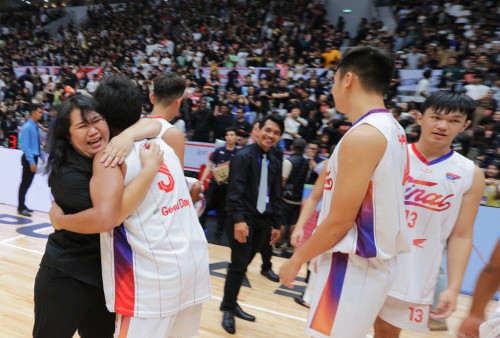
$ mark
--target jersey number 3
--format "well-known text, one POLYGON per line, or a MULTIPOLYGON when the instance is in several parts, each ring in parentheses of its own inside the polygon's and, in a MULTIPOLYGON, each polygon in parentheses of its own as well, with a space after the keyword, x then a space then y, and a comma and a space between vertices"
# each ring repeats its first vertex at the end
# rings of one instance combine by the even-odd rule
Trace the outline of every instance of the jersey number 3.
POLYGON ((163 180, 158 183, 159 189, 164 191, 167 192, 171 192, 174 188, 175 182, 169 170, 166 165, 162 162, 160 167, 159 172, 167 176, 166 182, 165 180, 163 180))

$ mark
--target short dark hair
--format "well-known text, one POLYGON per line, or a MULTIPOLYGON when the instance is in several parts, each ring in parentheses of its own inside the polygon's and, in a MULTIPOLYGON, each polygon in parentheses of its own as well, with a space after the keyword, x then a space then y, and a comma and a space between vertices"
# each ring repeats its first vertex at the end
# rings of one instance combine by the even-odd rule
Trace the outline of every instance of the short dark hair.
POLYGON ((237 131, 237 128, 233 126, 231 126, 226 128, 225 129, 225 133, 224 135, 226 136, 228 132, 234 132, 236 135, 237 131))
POLYGON ((468 96, 464 94, 454 92, 446 91, 438 91, 430 95, 423 103, 421 107, 421 113, 424 114, 427 109, 432 108, 438 111, 442 111, 446 114, 448 114, 455 111, 467 116, 467 120, 472 120, 473 114, 476 107, 476 103, 468 96))
POLYGON ((274 122, 279 125, 281 133, 282 134, 283 134, 284 128, 284 121, 280 118, 276 116, 272 115, 266 115, 266 116, 262 118, 259 122, 259 127, 261 130, 264 126, 267 120, 272 120, 270 121, 274 122))
POLYGON ((351 48, 340 61, 338 70, 340 73, 341 78, 343 78, 347 72, 351 71, 359 77, 362 87, 368 92, 375 92, 381 94, 383 94, 390 84, 394 74, 394 58, 388 51, 369 46, 351 48))
POLYGON ((303 152, 306 147, 306 142, 304 139, 300 138, 296 139, 294 139, 292 145, 294 152, 301 153, 303 152))
POLYGON ((155 77, 153 82, 154 86, 153 94, 154 94, 155 103, 160 104, 164 106, 168 106, 177 99, 182 96, 186 87, 186 80, 181 76, 176 73, 170 72, 164 72, 155 77))
POLYGON ((30 113, 31 113, 37 110, 37 109, 41 109, 44 107, 41 104, 37 103, 31 103, 29 107, 30 107, 29 110, 30 108, 30 113))
POLYGON ((120 75, 111 75, 101 81, 94 94, 97 105, 97 112, 104 116, 110 127, 119 130, 124 130, 139 120, 142 112, 142 106, 141 93, 136 83, 127 77, 120 75))

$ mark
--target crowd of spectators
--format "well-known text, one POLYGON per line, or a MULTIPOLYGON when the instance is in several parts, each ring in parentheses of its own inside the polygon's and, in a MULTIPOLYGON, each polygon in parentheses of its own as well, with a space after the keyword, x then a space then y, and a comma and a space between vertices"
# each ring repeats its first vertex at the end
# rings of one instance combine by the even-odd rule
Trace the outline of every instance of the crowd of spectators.
MULTIPOLYGON (((134 79, 143 92, 144 115, 151 111, 149 96, 155 75, 166 70, 178 72, 186 77, 188 85, 179 114, 173 122, 184 131, 188 139, 207 142, 224 138, 224 127, 236 125, 240 136, 250 136, 252 122, 265 114, 279 114, 288 126, 280 146, 287 147, 296 137, 316 142, 325 153, 336 143, 350 126, 341 112, 337 112, 330 92, 337 65, 347 47, 367 44, 387 48, 395 54, 397 69, 442 70, 441 76, 429 72, 412 99, 404 103, 398 89, 402 78, 397 70, 386 97, 387 104, 404 127, 410 141, 417 139, 419 130, 415 119, 420 104, 430 92, 430 82, 435 81, 439 89, 463 91, 479 103, 471 129, 458 138, 455 148, 485 167, 500 155, 500 32, 497 25, 500 7, 494 1, 430 0, 426 1, 408 0, 397 1, 393 7, 397 27, 392 33, 381 20, 362 18, 353 36, 345 29, 346 21, 341 16, 335 24, 326 20, 326 8, 321 1, 295 1, 292 7, 287 1, 239 1, 191 0, 162 2, 145 1, 114 5, 88 6, 87 21, 78 27, 70 23, 51 35, 42 27, 64 14, 62 10, 48 10, 36 7, 1 13, 0 59, 4 65, 0 73, 0 118, 2 126, 1 136, 7 140, 23 124, 28 103, 34 100, 44 104, 48 108, 58 106, 66 96, 76 92, 92 94, 101 78, 116 72, 124 73, 134 79), (12 66, 62 66, 55 76, 48 71, 16 77, 12 66), (100 66, 105 70, 98 76, 89 76, 82 70, 82 66, 100 66), (230 68, 225 84, 219 69, 224 67, 230 68), (253 71, 259 66, 271 69, 264 72, 253 71), (199 67, 211 68, 209 74, 202 72, 199 67)), ((48 123, 49 117, 47 113, 44 122, 48 123)))

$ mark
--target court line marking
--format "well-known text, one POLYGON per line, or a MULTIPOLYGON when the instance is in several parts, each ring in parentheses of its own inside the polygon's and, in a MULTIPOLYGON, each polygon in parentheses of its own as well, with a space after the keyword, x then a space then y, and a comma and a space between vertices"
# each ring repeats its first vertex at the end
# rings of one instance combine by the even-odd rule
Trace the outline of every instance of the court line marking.
MULTIPOLYGON (((22 234, 19 235, 15 237, 5 239, 1 241, 0 240, 0 244, 4 244, 21 238, 26 237, 30 237, 30 236, 22 234)), ((52 228, 50 227, 45 227, 34 230, 33 232, 37 233, 41 233, 43 234, 44 230, 46 233, 46 230, 52 228)))
POLYGON ((14 245, 8 243, 0 242, 1 245, 4 245, 10 247, 15 248, 26 251, 37 254, 42 255, 45 253, 37 250, 34 250, 18 246, 14 245))
MULTIPOLYGON (((276 315, 287 318, 292 319, 303 322, 307 322, 305 318, 298 317, 267 309, 252 305, 244 303, 238 303, 247 307, 256 310, 276 315)), ((3 245, 14 248, 41 255, 45 253, 40 251, 26 248, 7 243, 23 237, 30 237, 22 234, 15 237, 6 239, 0 242, 1 245, 3 245)), ((222 301, 222 297, 212 296, 213 299, 217 300, 222 301)), ((44 230, 47 228, 41 228, 34 231, 39 232, 44 230)))
MULTIPOLYGON (((291 319, 297 320, 302 322, 306 322, 306 318, 296 317, 298 316, 289 315, 279 312, 259 307, 251 305, 244 303, 238 302, 238 304, 246 306, 246 307, 276 315, 284 317, 291 319)), ((221 297, 213 296, 212 294, 212 299, 223 301, 221 297)))

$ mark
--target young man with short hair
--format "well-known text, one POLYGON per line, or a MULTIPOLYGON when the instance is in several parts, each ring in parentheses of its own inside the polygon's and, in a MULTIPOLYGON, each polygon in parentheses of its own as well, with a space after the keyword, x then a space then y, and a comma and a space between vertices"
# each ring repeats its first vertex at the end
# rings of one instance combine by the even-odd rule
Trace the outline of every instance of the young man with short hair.
POLYGON ((203 182, 206 180, 210 173, 213 173, 209 186, 205 194, 206 206, 204 211, 200 218, 201 225, 206 228, 207 213, 211 210, 217 209, 217 225, 215 233, 215 238, 216 244, 220 243, 224 228, 226 216, 226 210, 225 210, 227 191, 228 181, 229 166, 231 161, 235 156, 237 151, 236 144, 236 127, 227 127, 225 138, 226 142, 225 146, 217 148, 212 154, 208 164, 202 174, 200 181, 203 182), (224 172, 223 175, 217 175, 216 171, 224 172))
MULTIPOLYGON (((150 97, 151 102, 154 106, 150 116, 152 118, 158 118, 166 120, 166 124, 162 123, 162 126, 167 129, 163 133, 162 140, 172 148, 180 161, 182 168, 184 168, 184 134, 170 123, 176 116, 179 110, 186 85, 185 79, 176 73, 171 72, 167 73, 162 73, 153 80, 154 90, 150 97)), ((114 166, 123 162, 127 156, 132 146, 128 141, 134 139, 130 134, 146 134, 144 127, 151 131, 152 125, 143 119, 139 121, 119 135, 112 138, 109 143, 101 160, 107 166, 109 165, 114 166)))
POLYGON ((375 336, 388 337, 398 337, 402 328, 424 333, 428 331, 429 318, 439 319, 446 318, 455 310, 458 296, 472 247, 473 227, 485 186, 483 173, 473 162, 452 150, 451 146, 454 138, 470 125, 475 104, 471 98, 463 94, 448 92, 438 92, 431 95, 422 105, 422 113, 418 113, 418 123, 422 129, 419 140, 409 146, 410 160, 410 175, 406 185, 405 199, 407 227, 410 232, 410 252, 397 256, 397 275, 384 305, 375 324, 375 336), (447 243, 448 287, 439 296, 439 301, 433 313, 431 308, 443 252, 447 243))
POLYGON ((406 140, 404 131, 384 105, 383 96, 391 81, 394 69, 394 61, 391 53, 371 47, 358 47, 350 50, 340 62, 332 90, 337 110, 343 112, 353 124, 337 146, 328 163, 318 227, 310 239, 281 267, 280 276, 283 284, 290 287, 302 264, 319 255, 317 280, 305 333, 316 337, 365 337, 384 302, 396 270, 396 255, 408 250, 404 212, 404 185, 408 174, 406 140))
POLYGON ((41 138, 39 130, 38 123, 43 116, 42 105, 35 103, 30 106, 30 118, 22 127, 20 137, 21 149, 23 153, 21 160, 23 169, 21 182, 19 187, 18 196, 18 213, 24 216, 31 217, 32 210, 25 205, 25 196, 32 182, 37 169, 37 162, 40 155, 41 138))
POLYGON ((237 297, 248 266, 257 252, 261 249, 263 243, 271 237, 271 245, 275 243, 279 238, 281 195, 282 152, 274 147, 278 142, 284 129, 283 121, 276 117, 268 115, 260 121, 260 127, 256 143, 239 150, 235 157, 230 164, 228 194, 226 208, 228 215, 226 225, 226 232, 231 250, 231 261, 229 265, 224 288, 224 296, 220 308, 223 313, 222 325, 226 332, 235 334, 235 316, 248 321, 254 321, 255 317, 245 312, 237 303, 237 297), (269 228, 274 228, 269 236, 269 228))

